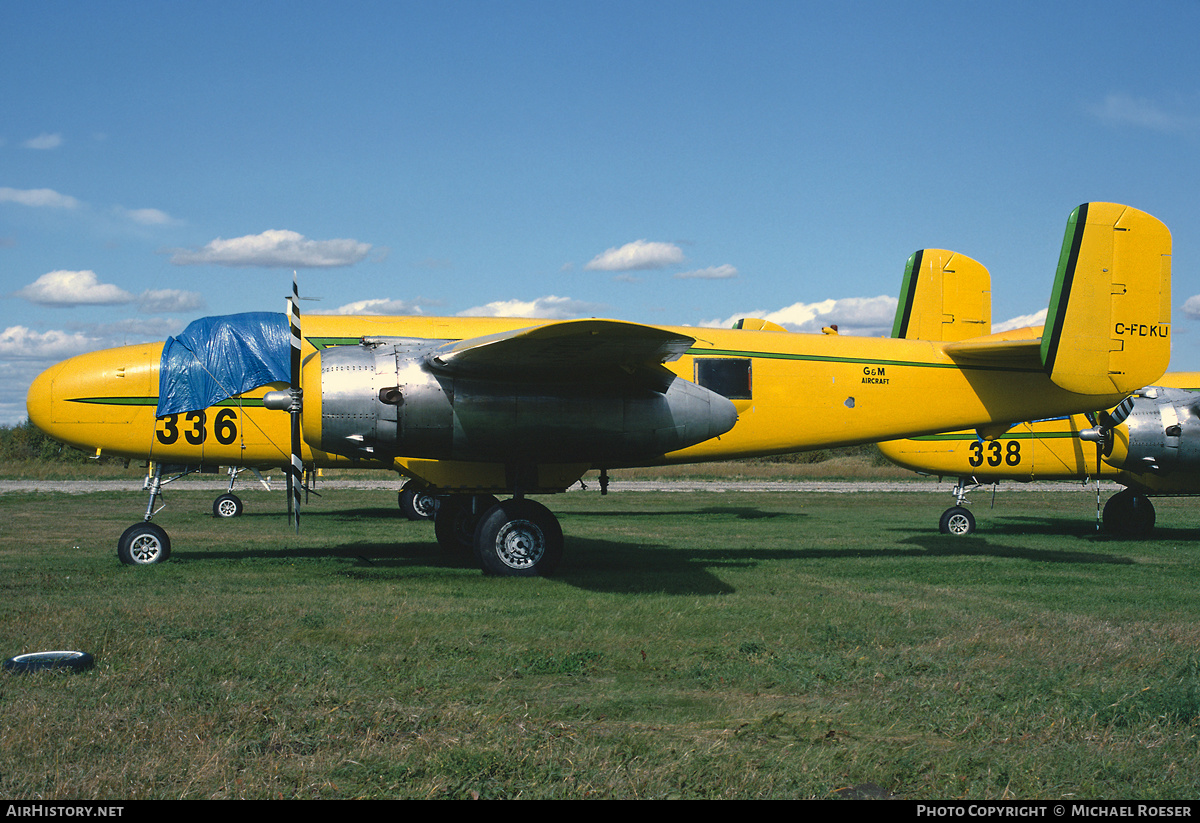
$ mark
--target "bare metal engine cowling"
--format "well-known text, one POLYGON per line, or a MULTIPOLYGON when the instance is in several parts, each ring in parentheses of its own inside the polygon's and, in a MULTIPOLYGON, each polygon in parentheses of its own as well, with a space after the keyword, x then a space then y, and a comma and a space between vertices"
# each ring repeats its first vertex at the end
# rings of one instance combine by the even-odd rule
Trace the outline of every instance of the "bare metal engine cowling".
POLYGON ((1197 413, 1200 394, 1182 389, 1153 387, 1139 391, 1133 400, 1132 409, 1115 432, 1117 443, 1104 458, 1110 465, 1135 473, 1151 472, 1164 475, 1177 471, 1195 471, 1200 465, 1200 418, 1197 413))
POLYGON ((320 351, 321 431, 304 433, 314 448, 351 457, 404 457, 504 463, 573 462, 612 465, 653 458, 718 436, 732 428, 738 415, 731 401, 657 366, 630 374, 616 368, 597 374, 576 374, 555 379, 520 379, 518 372, 497 376, 463 375, 439 367, 429 340, 392 340, 331 348, 320 351))

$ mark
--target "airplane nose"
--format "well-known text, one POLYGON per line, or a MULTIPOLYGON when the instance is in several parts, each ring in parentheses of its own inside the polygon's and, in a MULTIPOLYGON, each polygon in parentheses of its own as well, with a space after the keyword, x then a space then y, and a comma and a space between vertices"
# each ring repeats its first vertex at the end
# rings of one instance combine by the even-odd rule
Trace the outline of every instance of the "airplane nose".
POLYGON ((61 370, 64 364, 60 363, 44 371, 33 381, 27 395, 27 413, 32 424, 42 431, 48 433, 53 418, 52 409, 52 389, 55 377, 61 370))
POLYGON ((31 423, 55 439, 86 450, 104 446, 110 450, 114 432, 127 428, 127 424, 148 414, 148 426, 153 429, 154 404, 157 393, 157 368, 163 344, 157 343, 87 353, 63 361, 45 370, 32 383, 27 395, 27 410, 31 423))

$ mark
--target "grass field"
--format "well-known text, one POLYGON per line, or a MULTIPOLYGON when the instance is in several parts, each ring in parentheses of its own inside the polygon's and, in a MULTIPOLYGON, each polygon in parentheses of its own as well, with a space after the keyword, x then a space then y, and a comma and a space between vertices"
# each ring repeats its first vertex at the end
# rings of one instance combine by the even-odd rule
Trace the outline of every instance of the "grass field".
POLYGON ((1155 538, 1140 543, 1107 538, 1094 531, 1095 497, 1087 492, 1001 494, 993 511, 978 497, 979 533, 966 539, 938 535, 935 523, 949 496, 923 493, 785 494, 572 493, 545 500, 561 517, 569 548, 558 577, 543 580, 494 579, 438 553, 430 524, 401 520, 393 492, 330 491, 305 510, 303 534, 288 532, 281 494, 246 491, 247 514, 230 522, 211 518, 211 492, 172 491, 159 521, 174 538, 171 561, 143 569, 118 564, 115 539, 141 512, 140 494, 5 494, 0 502, 0 656, 65 647, 94 653, 98 665, 85 673, 0 674, 0 796, 17 799, 253 798, 809 798, 892 795, 904 798, 1193 798, 1200 794, 1200 516, 1191 500, 1162 500, 1155 538))

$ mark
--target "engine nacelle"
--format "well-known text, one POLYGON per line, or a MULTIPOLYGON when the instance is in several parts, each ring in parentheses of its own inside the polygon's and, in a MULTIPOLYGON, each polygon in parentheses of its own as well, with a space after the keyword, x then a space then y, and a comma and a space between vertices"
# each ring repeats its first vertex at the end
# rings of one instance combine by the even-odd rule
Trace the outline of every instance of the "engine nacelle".
POLYGON ((490 379, 475 375, 463 376, 437 366, 428 340, 390 341, 324 349, 304 364, 304 438, 315 449, 356 458, 387 459, 398 457, 502 463, 584 463, 614 465, 649 460, 725 433, 736 423, 737 413, 731 400, 672 374, 663 367, 630 375, 615 369, 608 375, 574 375, 571 379, 545 380, 490 379))
POLYGON ((1134 473, 1152 472, 1156 474, 1167 474, 1179 470, 1194 471, 1200 467, 1200 420, 1196 408, 1200 400, 1196 393, 1180 389, 1152 387, 1138 392, 1128 415, 1113 431, 1111 447, 1103 459, 1112 466, 1134 473))

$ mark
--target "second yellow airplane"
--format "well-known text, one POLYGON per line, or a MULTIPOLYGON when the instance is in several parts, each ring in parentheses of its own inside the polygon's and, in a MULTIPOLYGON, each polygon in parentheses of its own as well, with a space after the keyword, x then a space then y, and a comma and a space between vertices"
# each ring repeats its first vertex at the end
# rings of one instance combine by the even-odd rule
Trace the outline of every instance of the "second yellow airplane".
POLYGON ((949 316, 924 301, 923 280, 936 279, 943 294, 961 281, 967 294, 989 275, 971 258, 938 250, 920 251, 909 260, 897 323, 906 329, 897 339, 790 333, 757 320, 731 330, 647 326, 608 320, 546 321, 482 318, 300 316, 293 298, 291 330, 286 316, 265 313, 204 319, 164 344, 133 346, 78 356, 49 369, 35 380, 27 396, 30 420, 49 435, 77 447, 153 463, 146 516, 118 539, 118 556, 128 564, 154 563, 170 555, 170 537, 152 518, 165 471, 181 474, 207 466, 258 468, 289 464, 291 478, 312 467, 359 466, 393 470, 439 501, 434 528, 443 547, 470 547, 486 574, 535 575, 551 573, 564 551, 561 528, 553 514, 527 496, 564 491, 591 469, 608 469, 775 454, 963 429, 1000 432, 1020 421, 1114 406, 1133 390, 1157 381, 1167 366, 1170 347, 1170 233, 1158 219, 1126 205, 1090 202, 1071 212, 1053 285, 1045 335, 978 335, 985 317, 949 316), (929 326, 943 339, 922 339, 913 331, 929 326))
POLYGON ((942 514, 939 527, 944 534, 970 535, 976 528, 975 517, 965 505, 967 492, 976 487, 1001 481, 1111 480, 1127 488, 1107 499, 1100 518, 1105 530, 1122 537, 1144 537, 1152 531, 1157 516, 1151 498, 1155 496, 1188 496, 1200 494, 1200 373, 1168 373, 1154 385, 1139 390, 1116 408, 1093 414, 1079 414, 1018 424, 996 438, 984 442, 974 431, 959 431, 884 442, 878 445, 888 460, 919 473, 957 478, 955 504, 942 514))

